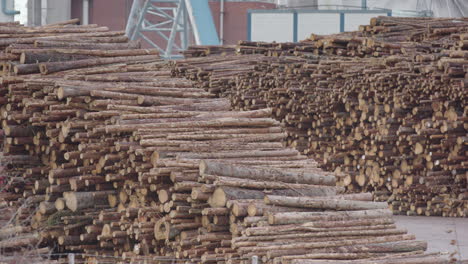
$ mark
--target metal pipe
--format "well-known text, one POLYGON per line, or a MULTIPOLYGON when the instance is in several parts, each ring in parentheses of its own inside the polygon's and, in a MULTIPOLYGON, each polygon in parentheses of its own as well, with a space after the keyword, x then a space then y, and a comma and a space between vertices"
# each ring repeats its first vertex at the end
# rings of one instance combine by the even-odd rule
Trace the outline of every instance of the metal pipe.
POLYGON ((82 12, 82 24, 84 25, 88 25, 89 23, 89 0, 83 0, 82 12))
POLYGON ((7 0, 2 0, 1 5, 2 3, 2 12, 6 15, 15 15, 20 14, 20 11, 9 9, 8 10, 7 4, 7 0))
POLYGON ((224 43, 224 15, 225 11, 224 6, 225 0, 220 0, 220 18, 219 16, 220 22, 219 20, 220 28, 220 44, 223 45, 224 43))

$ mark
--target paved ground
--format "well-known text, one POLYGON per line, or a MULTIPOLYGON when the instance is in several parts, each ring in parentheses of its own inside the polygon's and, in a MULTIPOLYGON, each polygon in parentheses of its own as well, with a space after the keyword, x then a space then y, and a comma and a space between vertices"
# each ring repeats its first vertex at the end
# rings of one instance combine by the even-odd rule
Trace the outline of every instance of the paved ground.
POLYGON ((407 228, 410 233, 416 235, 417 239, 428 241, 428 252, 443 252, 454 253, 453 257, 459 260, 468 260, 468 218, 454 218, 432 217, 406 216, 394 216, 398 227, 407 228))

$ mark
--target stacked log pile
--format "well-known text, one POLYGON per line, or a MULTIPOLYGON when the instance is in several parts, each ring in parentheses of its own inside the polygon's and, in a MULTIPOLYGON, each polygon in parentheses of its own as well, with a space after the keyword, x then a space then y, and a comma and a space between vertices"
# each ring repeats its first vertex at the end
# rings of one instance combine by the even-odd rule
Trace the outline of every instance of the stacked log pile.
MULTIPOLYGON (((358 260, 364 263, 375 263, 384 262, 382 258, 390 252, 392 257, 403 259, 399 261, 409 261, 413 258, 418 261, 446 261, 437 255, 423 254, 426 244, 414 241, 414 237, 395 227, 386 203, 371 202, 373 196, 368 193, 345 195, 335 193, 336 187, 325 187, 326 184, 332 184, 333 180, 327 177, 317 178, 317 173, 309 171, 291 173, 269 167, 260 168, 227 163, 223 161, 204 161, 199 165, 201 178, 214 180, 214 192, 209 196, 205 196, 211 207, 202 210, 202 227, 198 231, 222 228, 219 223, 230 222, 228 233, 226 227, 216 236, 198 235, 198 240, 209 239, 220 244, 213 252, 205 252, 200 259, 205 262, 232 263, 251 263, 250 257, 258 257, 261 263, 340 263, 340 260, 358 260), (287 185, 290 189, 282 190, 287 185)), ((205 184, 200 187, 200 191, 207 190, 213 184, 205 184)), ((192 190, 192 199, 196 195, 203 198, 198 190, 192 190)))
MULTIPOLYGON (((17 25, 2 28, 2 64, 3 76, 0 90, 2 94, 1 115, 5 140, 3 148, 4 155, 0 162, 6 169, 2 172, 6 177, 6 183, 2 188, 2 211, 6 209, 6 229, 2 229, 1 250, 9 258, 15 258, 15 252, 23 248, 22 254, 44 255, 51 252, 56 244, 67 244, 70 239, 76 242, 76 229, 81 228, 93 218, 85 215, 75 215, 69 211, 59 212, 64 193, 72 190, 68 178, 72 176, 82 174, 82 179, 91 176, 91 165, 82 162, 93 163, 92 158, 85 157, 78 164, 76 157, 69 162, 65 157, 67 152, 77 151, 81 139, 77 136, 78 140, 71 139, 77 132, 85 138, 84 123, 90 125, 98 121, 85 122, 82 114, 93 109, 102 109, 108 102, 101 100, 101 105, 93 105, 89 110, 82 95, 78 100, 67 102, 59 102, 54 87, 57 80, 65 80, 64 74, 76 73, 89 74, 121 72, 124 78, 132 78, 132 73, 126 71, 151 70, 161 62, 155 50, 138 50, 139 44, 129 42, 122 32, 112 32, 105 28, 94 25, 84 26, 71 25, 77 21, 73 20, 64 23, 35 28, 27 28, 17 25), (38 73, 56 73, 43 80, 38 73), (84 121, 78 124, 70 120, 79 118, 84 121), (15 208, 19 209, 13 215, 10 211, 15 208), (71 129, 74 135, 67 136, 71 129), (25 251, 32 247, 38 250, 25 251)), ((101 196, 107 198, 106 190, 112 189, 112 185, 94 186, 92 182, 93 188, 101 191, 101 196)), ((75 81, 70 81, 75 85, 80 85, 75 81)), ((99 215, 98 211, 90 214, 99 215)), ((79 183, 81 188, 84 181, 79 183)))
POLYGON ((227 46, 206 45, 199 45, 197 46, 191 46, 189 50, 187 52, 183 51, 182 50, 182 54, 186 57, 197 57, 206 56, 221 55, 225 56, 228 55, 232 55, 236 53, 236 46, 234 45, 230 46, 226 45, 227 46))
POLYGON ((393 212, 414 215, 468 216, 467 179, 467 86, 468 21, 464 19, 419 19, 380 17, 371 20, 371 25, 361 27, 361 31, 328 36, 313 35, 310 39, 297 43, 270 43, 240 42, 238 49, 242 56, 218 56, 186 59, 175 63, 174 74, 198 81, 201 86, 210 86, 208 90, 229 98, 236 109, 249 110, 271 107, 275 117, 288 128, 288 145, 296 148, 320 162, 323 169, 347 175, 337 181, 351 192, 368 191, 375 193, 378 200, 390 200, 393 212))
MULTIPOLYGON (((34 33, 16 41, 20 62, 14 59, 4 63, 1 91, 6 91, 7 102, 1 110, 2 126, 6 134, 3 163, 7 166, 8 185, 1 205, 21 207, 1 230, 0 247, 7 256, 36 244, 38 254, 53 251, 55 257, 71 252, 76 253, 77 262, 162 263, 176 259, 189 263, 249 263, 251 255, 258 255, 264 263, 296 263, 322 261, 357 260, 386 264, 389 257, 406 262, 445 263, 445 258, 423 253, 427 246, 394 225, 386 203, 372 203, 370 194, 342 195, 343 188, 335 186, 335 173, 319 169, 316 162, 281 143, 288 137, 279 122, 270 118, 272 109, 261 109, 240 112, 230 111, 229 99, 215 99, 213 94, 185 79, 171 77, 171 72, 152 50, 141 50, 124 41, 121 35, 100 28, 99 36, 89 32, 90 27, 57 25, 49 28, 19 29, 15 27, 15 31, 34 33), (53 54, 36 50, 41 44, 54 47, 53 54), (73 42, 62 42, 71 29, 76 30, 73 42), (33 34, 41 31, 52 32, 49 41, 33 34), (80 50, 80 56, 65 56, 68 51, 80 50), (35 50, 32 60, 20 61, 28 57, 28 49, 35 50), (270 236, 273 229, 282 230, 277 238, 270 236), (122 50, 102 51, 112 46, 121 47, 122 50), (312 249, 320 254, 309 254, 312 249)), ((15 54, 14 44, 5 49, 5 54, 15 54)))
MULTIPOLYGON (((162 96, 157 98, 161 106, 131 104, 127 98, 137 94, 147 102, 157 97, 149 95, 150 91, 160 93, 162 78, 157 88, 147 89, 121 82, 117 93, 114 82, 108 89, 103 83, 93 82, 79 86, 67 86, 65 79, 56 83, 46 82, 40 84, 35 80, 26 81, 25 85, 45 90, 55 87, 48 93, 57 97, 56 105, 72 106, 75 112, 82 112, 81 116, 74 116, 64 121, 53 121, 43 127, 36 125, 36 132, 43 131, 43 139, 52 148, 54 140, 66 145, 59 156, 60 149, 50 149, 50 153, 33 153, 48 161, 49 168, 40 167, 46 173, 38 172, 29 198, 43 198, 31 222, 32 227, 41 229, 39 238, 57 243, 62 252, 78 251, 101 260, 118 253, 130 262, 140 260, 139 255, 146 255, 145 259, 155 261, 165 258, 177 258, 204 263, 225 260, 251 261, 241 247, 237 253, 231 249, 230 241, 233 235, 239 235, 249 206, 253 219, 246 219, 250 226, 266 225, 263 214, 267 215, 272 224, 299 223, 317 220, 343 222, 364 216, 380 219, 390 216, 386 204, 356 201, 342 201, 343 198, 358 199, 363 198, 336 196, 335 177, 316 168, 315 163, 292 149, 285 149, 280 142, 287 136, 273 119, 265 118, 272 113, 267 110, 244 112, 227 112, 229 105, 227 100, 200 101, 204 92, 199 90, 196 99, 162 96), (280 204, 292 197, 311 200, 298 204, 280 204), (91 109, 100 100, 108 100, 106 109, 91 109), (90 99, 71 105, 72 100, 81 97, 90 99), (172 105, 172 101, 185 100, 188 104, 172 105), (52 137, 50 131, 56 129, 58 134, 52 137), (111 115, 117 109, 120 115, 111 115), (331 198, 326 200, 314 196, 331 198), (341 213, 334 210, 348 210, 341 213)), ((384 231, 371 233, 334 234, 353 243, 363 243, 414 240, 413 236, 391 226, 375 227, 384 231), (376 241, 375 236, 387 238, 376 241)), ((319 239, 304 238, 304 242, 321 241, 313 247, 328 247, 328 234, 314 233, 319 239)), ((412 257, 427 258, 420 252, 425 246, 424 242, 421 247, 408 250, 412 257)), ((46 109, 34 117, 39 118, 50 116, 46 109)), ((337 254, 327 258, 342 258, 348 256, 337 254)), ((376 257, 380 254, 369 254, 363 258, 376 257)), ((185 81, 178 81, 177 86, 184 86, 185 81)), ((34 144, 25 144, 31 150, 34 144)), ((33 178, 25 172, 23 177, 33 178)), ((400 249, 389 252, 399 254, 400 249)), ((178 93, 185 88, 177 87, 178 93)), ((11 245, 11 239, 4 243, 11 245)))

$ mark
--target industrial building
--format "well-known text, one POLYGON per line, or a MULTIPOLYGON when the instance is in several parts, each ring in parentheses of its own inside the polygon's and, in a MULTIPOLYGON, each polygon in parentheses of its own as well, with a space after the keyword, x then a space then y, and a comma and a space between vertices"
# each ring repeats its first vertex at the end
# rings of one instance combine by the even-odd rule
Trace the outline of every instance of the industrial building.
MULTIPOLYGON (((289 42, 302 40, 311 34, 333 34, 341 32, 357 30, 359 25, 366 24, 371 17, 383 15, 388 16, 438 17, 464 17, 468 11, 468 4, 462 0, 445 1, 431 0, 397 1, 353 0, 209 0, 210 12, 202 15, 211 15, 220 44, 229 45, 234 45, 240 40, 289 42)), ((16 15, 22 22, 32 26, 42 25, 79 17, 82 24, 96 24, 107 26, 113 30, 128 30, 129 19, 132 15, 132 6, 137 2, 141 9, 145 1, 119 0, 18 0, 16 11, 21 10, 21 14, 16 15)), ((163 22, 162 30, 153 27, 149 31, 142 30, 147 38, 148 47, 155 46, 166 52, 168 48, 168 39, 172 29, 167 27, 171 22, 161 15, 152 15, 148 12, 147 19, 154 25, 163 22)), ((173 55, 197 42, 190 33, 190 37, 183 40, 177 37, 173 43, 177 46, 166 55, 173 55)), ((165 7, 167 13, 174 18, 180 1, 151 1, 155 7, 165 7)), ((180 21, 179 27, 188 28, 191 24, 187 21, 180 21)), ((5 0, 6 4, 12 6, 14 0, 5 0)), ((14 15, 6 15, 6 20, 13 20, 14 15)))

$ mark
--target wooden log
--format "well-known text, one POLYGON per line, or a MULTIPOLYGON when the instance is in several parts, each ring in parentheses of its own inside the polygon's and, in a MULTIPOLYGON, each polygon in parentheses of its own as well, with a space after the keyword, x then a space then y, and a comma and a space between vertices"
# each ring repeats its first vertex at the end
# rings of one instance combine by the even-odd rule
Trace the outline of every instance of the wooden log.
POLYGON ((320 209, 337 210, 358 210, 381 209, 388 208, 387 202, 378 202, 358 201, 335 199, 332 196, 326 199, 317 199, 310 197, 290 197, 271 195, 266 195, 264 199, 266 204, 285 206, 296 207, 300 207, 320 209))
POLYGON ((155 55, 151 55, 147 56, 131 56, 117 57, 107 58, 87 59, 75 61, 61 62, 53 62, 41 63, 39 64, 40 72, 43 74, 49 74, 62 71, 68 70, 88 67, 102 65, 118 63, 123 62, 140 61, 155 61, 159 60, 159 56, 155 55))
POLYGON ((23 236, 19 236, 5 240, 0 241, 0 246, 5 249, 13 249, 17 248, 26 247, 33 244, 37 244, 39 242, 40 238, 39 234, 37 233, 32 233, 34 234, 30 234, 23 236))
POLYGON ((107 198, 108 195, 114 193, 113 191, 97 191, 95 192, 71 192, 65 197, 66 205, 70 210, 74 212, 83 209, 93 207, 98 204, 102 204, 108 201, 101 198, 107 198))
POLYGON ((217 186, 224 186, 237 187, 257 189, 306 189, 312 189, 316 191, 316 196, 327 196, 336 195, 337 189, 333 187, 328 187, 320 185, 298 184, 280 182, 268 181, 258 181, 246 179, 220 176, 215 176, 217 180, 213 183, 217 186))
POLYGON ((381 209, 376 209, 372 210, 365 210, 345 212, 327 212, 329 213, 321 212, 296 212, 274 213, 268 215, 268 222, 273 225, 281 224, 300 223, 304 223, 312 221, 320 221, 327 220, 334 221, 349 220, 353 220, 359 218, 364 219, 368 219, 383 217, 389 217, 392 215, 389 210, 381 209))
POLYGON ((287 172, 271 169, 256 169, 245 167, 210 161, 200 161, 200 175, 207 174, 240 178, 271 180, 282 182, 295 183, 310 184, 331 185, 335 185, 335 178, 331 176, 320 175, 311 173, 303 173, 287 172))

